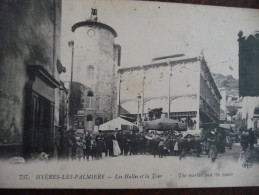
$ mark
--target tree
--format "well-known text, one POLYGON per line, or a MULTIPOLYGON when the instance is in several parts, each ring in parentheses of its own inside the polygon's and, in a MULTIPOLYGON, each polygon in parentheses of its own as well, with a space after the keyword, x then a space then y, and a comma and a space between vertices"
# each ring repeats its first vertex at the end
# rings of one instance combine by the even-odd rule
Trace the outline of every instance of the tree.
POLYGON ((150 118, 153 118, 154 115, 156 118, 157 119, 161 118, 162 110, 162 108, 157 108, 150 110, 148 114, 150 118))
POLYGON ((82 84, 76 82, 72 82, 72 89, 69 100, 69 114, 71 118, 72 116, 77 114, 78 110, 80 110, 82 108, 82 104, 81 100, 83 95, 83 93, 81 89, 82 84))

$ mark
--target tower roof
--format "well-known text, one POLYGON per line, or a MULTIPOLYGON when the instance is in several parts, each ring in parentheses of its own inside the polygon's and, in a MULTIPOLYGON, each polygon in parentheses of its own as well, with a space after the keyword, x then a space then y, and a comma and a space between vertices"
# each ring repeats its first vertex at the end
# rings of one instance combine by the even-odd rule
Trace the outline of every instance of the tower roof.
POLYGON ((78 27, 87 26, 91 26, 89 27, 95 26, 109 30, 113 35, 115 37, 117 37, 117 34, 115 30, 111 27, 107 25, 97 21, 98 19, 97 14, 97 10, 96 8, 92 8, 91 10, 91 14, 90 19, 89 19, 85 21, 79 22, 73 25, 72 28, 72 32, 74 32, 78 27))
POLYGON ((89 27, 95 26, 109 30, 113 35, 115 37, 117 37, 118 36, 116 31, 111 27, 105 24, 98 22, 88 20, 86 21, 79 22, 73 25, 72 28, 72 32, 74 32, 77 28, 85 26, 91 26, 89 27))

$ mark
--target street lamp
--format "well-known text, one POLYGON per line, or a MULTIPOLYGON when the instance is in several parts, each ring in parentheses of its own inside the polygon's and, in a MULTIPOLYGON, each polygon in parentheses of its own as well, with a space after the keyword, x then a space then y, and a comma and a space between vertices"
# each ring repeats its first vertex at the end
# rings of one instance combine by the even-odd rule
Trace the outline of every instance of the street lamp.
POLYGON ((71 86, 72 88, 73 74, 73 68, 74 54, 74 41, 69 41, 68 44, 69 46, 72 50, 71 67, 71 86))
POLYGON ((141 96, 142 95, 138 94, 137 99, 138 104, 138 108, 137 121, 137 125, 139 128, 139 112, 140 102, 141 96))
MULTIPOLYGON (((71 66, 71 74, 70 89, 69 104, 69 110, 70 108, 69 112, 71 116, 72 113, 71 112, 71 106, 72 106, 71 104, 72 90, 73 73, 73 68, 74 54, 74 41, 69 41, 68 44, 69 46, 72 50, 71 66)), ((72 124, 72 122, 70 119, 70 124, 72 124)))
POLYGON ((119 74, 119 83, 118 98, 118 116, 116 117, 119 117, 121 113, 121 108, 120 110, 121 106, 121 86, 122 80, 121 76, 122 78, 120 71, 119 74))

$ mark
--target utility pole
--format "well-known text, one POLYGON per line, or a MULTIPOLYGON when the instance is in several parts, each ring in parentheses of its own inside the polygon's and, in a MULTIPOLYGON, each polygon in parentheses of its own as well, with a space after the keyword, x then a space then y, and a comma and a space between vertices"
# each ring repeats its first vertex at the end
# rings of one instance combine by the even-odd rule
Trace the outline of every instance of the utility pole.
POLYGON ((172 67, 171 67, 169 59, 168 58, 167 65, 168 63, 169 75, 169 81, 168 85, 169 83, 168 94, 168 118, 170 118, 171 107, 170 109, 171 105, 171 81, 172 71, 172 67))
POLYGON ((138 104, 138 108, 137 121, 137 125, 139 129, 139 121, 140 123, 139 116, 139 112, 140 102, 141 96, 142 95, 138 94, 137 99, 138 104))
POLYGON ((143 74, 143 78, 142 89, 142 112, 141 116, 143 120, 144 110, 144 103, 145 105, 144 98, 144 92, 145 88, 144 90, 145 84, 145 78, 146 80, 144 68, 142 65, 143 74))

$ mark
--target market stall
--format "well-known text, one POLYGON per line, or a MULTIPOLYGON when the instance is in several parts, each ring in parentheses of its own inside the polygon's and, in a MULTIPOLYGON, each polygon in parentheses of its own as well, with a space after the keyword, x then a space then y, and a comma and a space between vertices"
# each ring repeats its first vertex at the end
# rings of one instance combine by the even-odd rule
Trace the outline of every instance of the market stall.
POLYGON ((143 126, 145 130, 149 130, 166 131, 170 130, 181 131, 186 131, 187 129, 187 124, 185 123, 179 122, 175 120, 168 118, 162 118, 155 120, 151 121, 147 121, 143 122, 143 126))
POLYGON ((129 130, 138 130, 137 125, 134 124, 120 117, 118 117, 99 126, 99 131, 112 131, 129 130))

